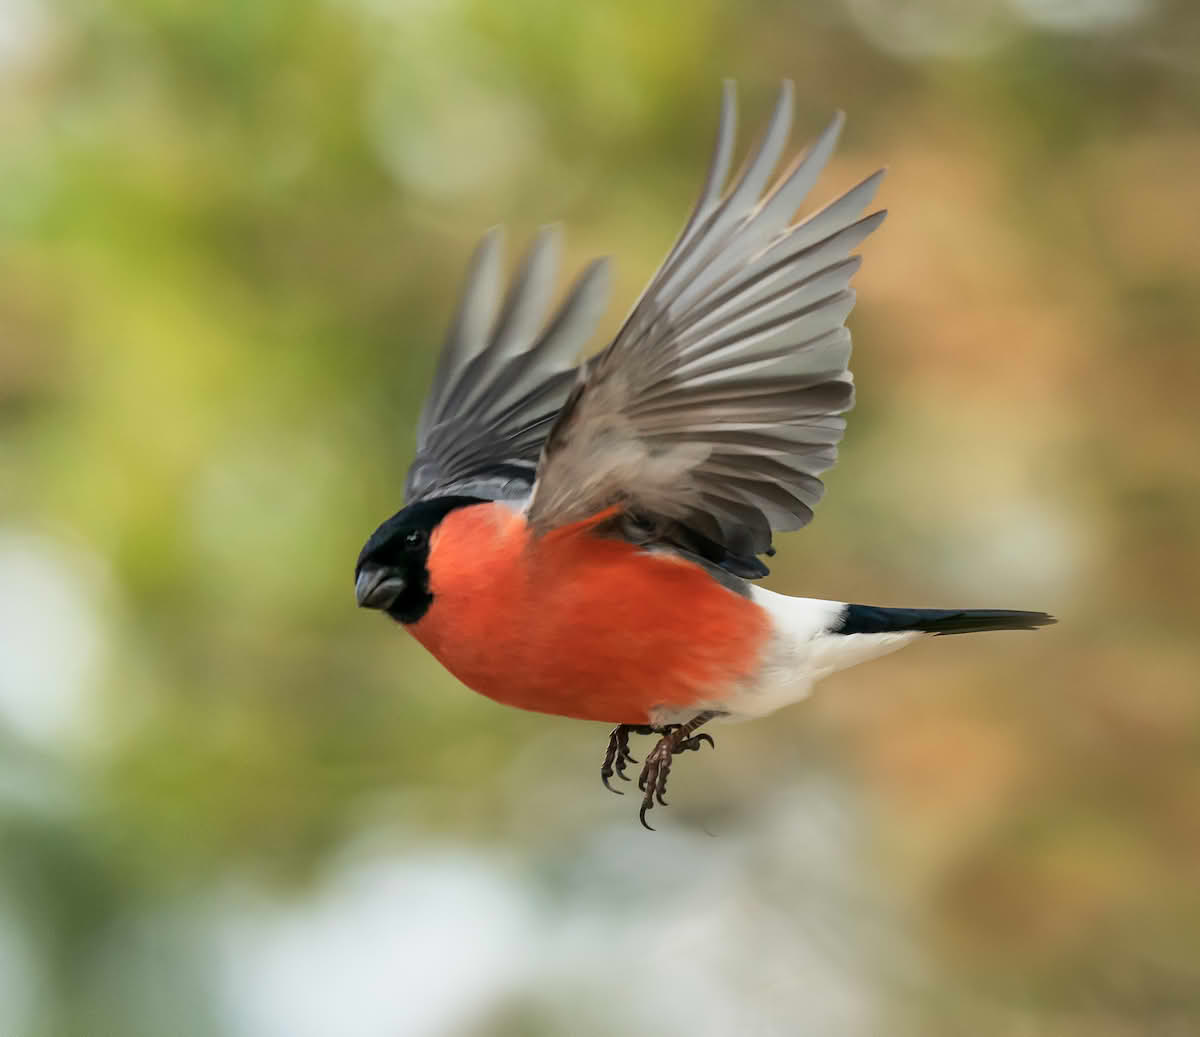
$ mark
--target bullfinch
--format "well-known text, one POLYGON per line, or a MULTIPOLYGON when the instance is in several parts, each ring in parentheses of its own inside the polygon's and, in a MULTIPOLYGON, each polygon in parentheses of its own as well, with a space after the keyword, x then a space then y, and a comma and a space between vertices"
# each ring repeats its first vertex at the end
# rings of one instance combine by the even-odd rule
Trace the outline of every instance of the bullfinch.
POLYGON ((405 506, 371 533, 356 562, 356 601, 399 622, 466 686, 501 703, 528 710, 614 724, 602 765, 601 779, 626 778, 631 733, 659 735, 640 770, 640 821, 663 799, 673 756, 713 741, 697 728, 713 719, 759 717, 806 697, 818 679, 931 635, 1037 628, 1054 620, 1036 611, 890 608, 789 596, 759 587, 775 533, 799 529, 811 520, 854 399, 847 318, 856 298, 849 284, 861 261, 853 252, 885 219, 883 210, 864 215, 881 180, 881 170, 803 220, 795 215, 833 152, 843 121, 840 113, 808 149, 772 177, 789 140, 793 87, 785 81, 762 141, 729 184, 737 115, 734 84, 725 84, 714 154, 698 201, 673 247, 608 346, 582 364, 577 359, 604 307, 608 285, 607 261, 592 262, 547 319, 560 242, 553 228, 539 233, 505 292, 501 291, 501 236, 494 230, 478 246, 418 424, 416 456, 406 478, 405 506))

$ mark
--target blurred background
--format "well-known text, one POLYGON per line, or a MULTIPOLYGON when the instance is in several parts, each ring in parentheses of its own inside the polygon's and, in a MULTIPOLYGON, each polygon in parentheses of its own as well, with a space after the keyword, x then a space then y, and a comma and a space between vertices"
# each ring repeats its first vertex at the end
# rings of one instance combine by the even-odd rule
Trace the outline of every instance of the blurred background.
POLYGON ((0 0, 0 1035, 304 1037, 412 1035, 813 1034, 1179 1035, 1200 1032, 1200 218, 1200 8, 1190 0, 879 0, 573 4, 538 0, 0 0), (786 592, 895 605, 1048 608, 1063 620, 1051 631, 937 640, 828 681, 805 706, 717 733, 720 750, 684 760, 654 836, 637 827, 634 796, 612 797, 598 783, 604 727, 510 711, 463 689, 398 628, 353 606, 352 563, 365 536, 398 506, 416 418, 468 254, 485 227, 504 221, 516 248, 554 219, 567 225, 570 275, 597 253, 617 257, 610 334, 672 241, 700 186, 725 75, 741 81, 743 148, 764 125, 780 77, 797 80, 799 144, 844 107, 849 127, 814 205, 886 162, 888 222, 868 243, 853 326, 860 401, 816 523, 780 541, 769 586, 786 592))

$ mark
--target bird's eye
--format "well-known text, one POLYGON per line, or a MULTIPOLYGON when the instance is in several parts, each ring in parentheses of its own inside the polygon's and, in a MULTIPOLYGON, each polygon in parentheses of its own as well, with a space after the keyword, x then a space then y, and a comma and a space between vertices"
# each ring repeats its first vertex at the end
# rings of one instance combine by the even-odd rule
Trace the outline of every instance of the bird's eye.
POLYGON ((422 530, 411 530, 405 534, 404 541, 406 547, 412 549, 416 549, 424 546, 426 539, 426 533, 422 530))

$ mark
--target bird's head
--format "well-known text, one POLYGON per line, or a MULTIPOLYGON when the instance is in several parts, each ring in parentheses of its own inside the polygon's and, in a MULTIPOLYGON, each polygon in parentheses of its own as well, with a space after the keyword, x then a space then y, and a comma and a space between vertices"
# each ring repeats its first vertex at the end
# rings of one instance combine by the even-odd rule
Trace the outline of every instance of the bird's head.
POLYGON ((355 570, 355 589, 358 606, 382 610, 400 623, 415 623, 424 615, 434 598, 430 590, 428 565, 431 541, 436 528, 446 514, 457 508, 482 502, 476 497, 444 497, 411 504, 388 519, 377 528, 360 551, 355 570))

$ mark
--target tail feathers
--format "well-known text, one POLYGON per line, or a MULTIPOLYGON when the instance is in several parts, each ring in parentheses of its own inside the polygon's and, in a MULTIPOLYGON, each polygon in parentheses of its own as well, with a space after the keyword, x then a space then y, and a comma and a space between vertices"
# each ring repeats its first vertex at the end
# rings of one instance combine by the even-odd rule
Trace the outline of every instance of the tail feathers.
POLYGON ((1057 622, 1055 618, 1043 612, 1003 610, 959 610, 891 608, 848 604, 839 624, 832 632, 846 634, 864 633, 873 634, 907 631, 921 631, 939 635, 1010 629, 1031 630, 1057 622))

